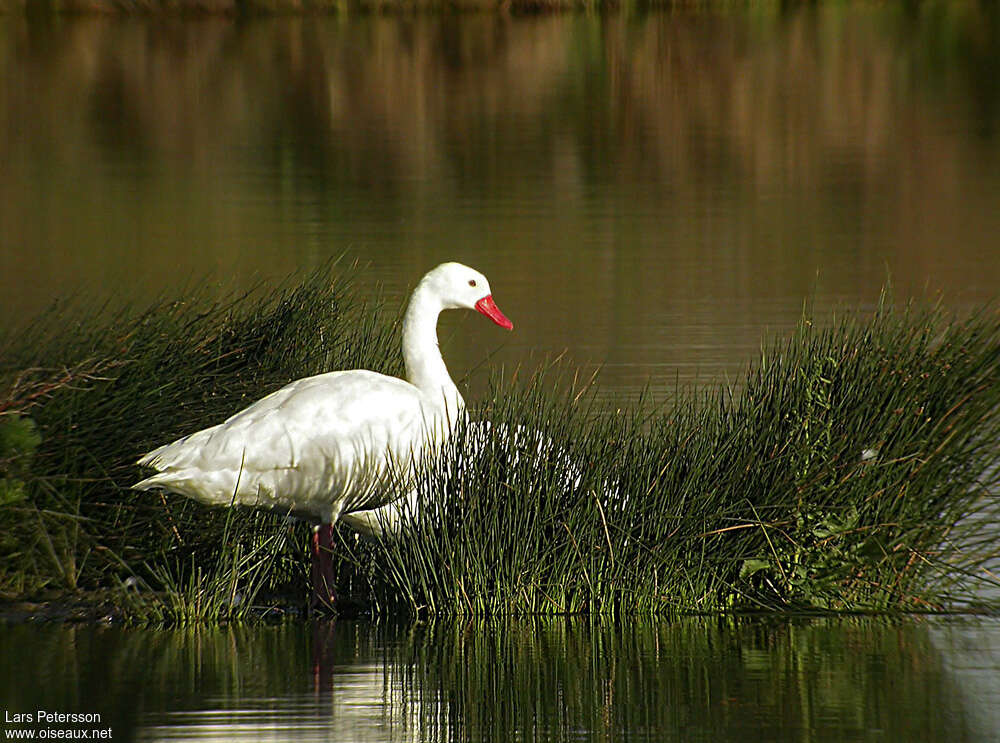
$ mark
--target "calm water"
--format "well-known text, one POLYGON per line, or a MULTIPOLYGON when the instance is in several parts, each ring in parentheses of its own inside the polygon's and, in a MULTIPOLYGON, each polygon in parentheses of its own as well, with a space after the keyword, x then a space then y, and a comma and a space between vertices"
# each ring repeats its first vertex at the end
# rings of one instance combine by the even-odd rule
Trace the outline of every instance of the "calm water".
MULTIPOLYGON (((0 706, 13 713, 37 710, 99 713, 116 740, 432 741, 445 740, 504 741, 638 740, 659 741, 987 741, 1000 737, 1000 622, 993 620, 799 620, 701 618, 659 623, 592 624, 573 618, 488 624, 381 626, 356 622, 162 631, 85 626, 19 626, 0 629, 0 706)), ((59 727, 7 724, 6 729, 59 727)))
POLYGON ((510 336, 471 316, 446 318, 441 342, 456 377, 501 364, 534 363, 564 351, 574 365, 604 364, 603 393, 626 401, 648 382, 662 390, 678 379, 714 382, 735 375, 757 352, 763 334, 787 331, 814 289, 819 312, 866 310, 890 276, 902 297, 943 292, 947 306, 963 308, 1000 292, 1000 12, 994 4, 945 3, 802 7, 781 13, 513 18, 490 15, 277 19, 252 22, 65 19, 47 25, 0 17, 0 317, 14 324, 65 292, 145 298, 207 274, 223 284, 279 276, 340 254, 359 262, 362 287, 382 281, 397 304, 425 270, 448 258, 483 269, 516 329, 510 336))
MULTIPOLYGON (((945 306, 963 309, 1000 293, 1000 18, 996 4, 930 2, 802 7, 779 13, 513 18, 488 15, 173 21, 67 18, 41 23, 0 17, 0 328, 17 325, 65 293, 143 301, 207 276, 223 290, 344 256, 365 292, 381 282, 393 304, 435 263, 453 258, 483 269, 516 329, 510 336, 473 317, 446 317, 441 341, 455 377, 467 379, 474 400, 486 370, 560 355, 587 370, 602 363, 601 393, 626 402, 648 383, 659 393, 680 381, 714 382, 731 378, 754 356, 764 334, 788 330, 813 292, 818 312, 869 310, 890 276, 900 297, 943 294, 945 306)), ((0 706, 13 714, 36 710, 98 712, 117 740, 192 738, 227 740, 781 740, 974 741, 1000 738, 1000 625, 996 622, 691 620, 672 623, 592 626, 578 621, 397 627, 351 624, 153 632, 100 627, 0 626, 0 706)))

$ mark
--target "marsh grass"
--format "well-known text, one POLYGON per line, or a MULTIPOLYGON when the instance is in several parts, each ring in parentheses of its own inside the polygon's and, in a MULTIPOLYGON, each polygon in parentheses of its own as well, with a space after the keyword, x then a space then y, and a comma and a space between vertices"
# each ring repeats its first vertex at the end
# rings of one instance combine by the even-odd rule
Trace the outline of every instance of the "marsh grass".
POLYGON ((995 310, 961 321, 948 321, 939 311, 894 308, 885 302, 872 320, 845 319, 819 330, 804 320, 792 338, 769 348, 738 390, 680 391, 676 400, 661 409, 616 410, 587 400, 587 392, 541 378, 519 390, 497 382, 482 415, 512 431, 518 424, 539 430, 554 443, 547 456, 536 456, 512 436, 498 436, 471 458, 461 432, 448 451, 443 468, 420 478, 420 506, 414 529, 405 538, 376 546, 363 561, 378 567, 374 586, 386 604, 403 601, 409 610, 459 614, 704 611, 738 608, 848 610, 938 610, 976 601, 985 583, 997 584, 984 565, 997 556, 997 461, 1000 450, 1000 324, 995 310))
POLYGON ((149 598, 157 612, 163 599, 176 609, 189 597, 193 616, 204 616, 205 606, 234 605, 229 585, 235 576, 269 586, 300 581, 306 527, 290 526, 271 514, 204 508, 183 498, 128 490, 140 474, 134 460, 148 449, 221 420, 292 379, 336 368, 363 366, 397 374, 400 370, 391 315, 381 312, 377 303, 358 302, 342 272, 327 266, 308 276, 299 276, 276 289, 263 287, 218 298, 201 286, 182 301, 157 301, 147 308, 89 309, 78 303, 55 307, 31 324, 0 338, 0 430, 17 430, 29 422, 39 441, 0 460, 0 479, 15 484, 0 505, 0 591, 9 596, 38 595, 46 590, 76 590, 130 584, 123 596, 134 609, 137 595, 149 598), (248 577, 266 544, 275 550, 260 568, 267 578, 248 577), (165 593, 160 597, 136 589, 147 585, 165 593), (291 528, 296 539, 277 538, 291 528))
MULTIPOLYGON (((383 614, 653 613, 741 609, 885 611, 954 609, 976 605, 993 576, 983 568, 1000 553, 996 540, 1000 398, 1000 316, 994 308, 957 320, 935 309, 898 308, 885 301, 872 318, 846 318, 818 329, 805 319, 791 338, 769 346, 736 389, 678 390, 669 402, 615 409, 557 367, 516 383, 497 375, 486 400, 472 408, 472 419, 492 421, 490 436, 462 426, 438 463, 417 473, 418 506, 401 538, 364 543, 342 528, 339 594, 383 614)), ((359 300, 336 268, 330 266, 269 292, 262 288, 218 300, 202 290, 183 302, 156 301, 149 309, 82 311, 79 306, 59 307, 0 342, 0 592, 12 599, 110 587, 127 618, 158 621, 211 621, 256 615, 270 607, 302 608, 308 595, 308 527, 267 512, 207 508, 182 498, 127 490, 140 477, 135 458, 154 446, 214 423, 292 379, 332 369, 364 367, 395 374, 401 371, 395 313, 359 300)))

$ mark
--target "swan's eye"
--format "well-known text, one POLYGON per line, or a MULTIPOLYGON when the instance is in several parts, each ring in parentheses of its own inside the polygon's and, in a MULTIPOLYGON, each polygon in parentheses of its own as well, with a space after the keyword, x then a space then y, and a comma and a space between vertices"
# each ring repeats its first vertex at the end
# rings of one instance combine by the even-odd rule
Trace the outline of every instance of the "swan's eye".
POLYGON ((470 287, 474 287, 477 285, 476 280, 472 279, 470 279, 468 283, 470 287))

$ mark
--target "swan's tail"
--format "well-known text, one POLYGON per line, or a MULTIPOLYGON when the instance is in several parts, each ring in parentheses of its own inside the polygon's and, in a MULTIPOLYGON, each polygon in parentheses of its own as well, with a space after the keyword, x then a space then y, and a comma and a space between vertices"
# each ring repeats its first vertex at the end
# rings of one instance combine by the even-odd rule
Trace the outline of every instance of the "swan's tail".
POLYGON ((171 477, 165 473, 157 473, 138 482, 130 486, 132 490, 141 490, 145 491, 157 489, 171 490, 171 477))

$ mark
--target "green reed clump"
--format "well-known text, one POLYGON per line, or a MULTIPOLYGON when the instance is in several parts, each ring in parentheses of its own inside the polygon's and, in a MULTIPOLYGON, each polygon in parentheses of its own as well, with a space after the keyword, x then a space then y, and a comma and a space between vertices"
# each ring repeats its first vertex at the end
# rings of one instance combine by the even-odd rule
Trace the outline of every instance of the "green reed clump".
POLYGON ((147 309, 93 310, 75 304, 55 307, 27 327, 0 338, 0 432, 31 426, 17 435, 31 438, 17 457, 0 458, 0 480, 5 497, 0 502, 0 592, 20 597, 46 588, 67 589, 109 587, 128 581, 122 600, 134 609, 144 602, 149 587, 165 591, 166 606, 153 599, 151 609, 176 615, 189 598, 192 616, 217 616, 219 607, 249 606, 244 599, 262 586, 302 582, 304 526, 287 540, 289 526, 270 514, 208 509, 182 498, 127 490, 141 476, 134 460, 153 447, 221 420, 294 378, 338 368, 361 366, 399 372, 392 324, 373 306, 357 301, 347 281, 328 266, 275 290, 258 289, 217 299, 203 286, 185 301, 159 301, 147 309))
MULTIPOLYGON (((983 565, 1000 557, 996 533, 1000 407, 1000 315, 991 309, 958 321, 932 310, 896 309, 885 303, 870 320, 850 319, 819 329, 805 321, 790 339, 769 349, 735 390, 679 391, 668 405, 646 401, 622 411, 599 401, 592 391, 541 373, 524 384, 494 381, 493 391, 449 443, 440 462, 416 474, 417 504, 402 537, 361 544, 344 532, 339 593, 381 611, 475 614, 712 611, 735 608, 885 610, 937 609, 972 603, 989 575, 983 565)), ((332 369, 364 367, 399 374, 398 337, 387 314, 356 299, 349 285, 327 267, 273 292, 258 290, 218 301, 202 291, 189 300, 113 312, 62 306, 0 342, 0 593, 21 598, 41 591, 112 588, 127 616, 156 620, 215 620, 245 616, 271 604, 303 604, 308 592, 307 527, 288 523, 279 515, 240 509, 211 509, 179 497, 127 490, 140 476, 135 460, 150 448, 219 421, 292 379, 332 369)))
POLYGON ((1000 555, 995 527, 1000 449, 1000 316, 994 311, 950 323, 938 312, 882 306, 870 322, 848 319, 821 330, 804 321, 793 338, 766 351, 737 394, 727 389, 679 394, 678 401, 652 414, 615 410, 540 379, 520 390, 497 384, 480 416, 491 420, 494 433, 485 444, 470 442, 470 427, 457 434, 440 468, 422 475, 413 527, 404 537, 371 547, 358 559, 382 605, 441 613, 486 614, 537 612, 650 612, 744 608, 814 608, 837 610, 930 610, 976 600, 979 585, 992 579, 983 564, 1000 555), (545 443, 514 433, 519 425, 535 430, 545 443))

